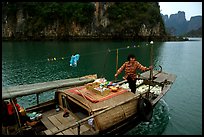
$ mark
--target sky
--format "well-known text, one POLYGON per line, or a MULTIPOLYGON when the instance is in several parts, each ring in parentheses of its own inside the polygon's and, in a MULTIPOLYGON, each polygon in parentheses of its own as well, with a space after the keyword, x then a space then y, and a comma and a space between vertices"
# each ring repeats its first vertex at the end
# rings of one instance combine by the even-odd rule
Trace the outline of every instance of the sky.
POLYGON ((189 21, 192 16, 196 16, 201 15, 202 17, 202 2, 159 2, 160 8, 160 12, 164 15, 168 15, 168 17, 172 14, 177 14, 179 10, 180 11, 184 11, 185 13, 186 20, 188 20, 189 21))

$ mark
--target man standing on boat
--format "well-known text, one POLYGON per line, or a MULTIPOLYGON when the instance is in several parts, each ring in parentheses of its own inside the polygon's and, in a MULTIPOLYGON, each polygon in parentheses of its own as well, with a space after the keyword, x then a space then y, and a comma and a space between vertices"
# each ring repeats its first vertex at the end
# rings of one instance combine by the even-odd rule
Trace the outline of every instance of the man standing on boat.
POLYGON ((136 81, 137 77, 136 70, 138 69, 142 71, 147 71, 152 69, 153 67, 151 66, 148 68, 142 65, 137 61, 136 60, 135 55, 131 54, 129 56, 128 54, 127 60, 129 60, 125 62, 117 71, 115 75, 116 78, 124 69, 125 71, 125 76, 123 78, 127 80, 129 84, 129 88, 131 89, 131 92, 135 93, 136 91, 136 81))

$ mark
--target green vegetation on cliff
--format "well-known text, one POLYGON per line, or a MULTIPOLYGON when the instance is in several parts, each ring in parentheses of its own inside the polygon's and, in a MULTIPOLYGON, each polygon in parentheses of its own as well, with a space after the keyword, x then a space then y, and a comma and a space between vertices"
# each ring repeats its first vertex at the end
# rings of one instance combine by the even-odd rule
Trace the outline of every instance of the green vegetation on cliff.
POLYGON ((24 15, 27 17, 26 24, 27 27, 32 26, 32 27, 26 29, 32 29, 32 31, 39 31, 41 30, 49 24, 53 24, 58 19, 59 23, 66 24, 71 24, 73 21, 78 23, 83 26, 84 25, 90 24, 92 21, 93 15, 95 8, 93 4, 89 3, 68 2, 18 2, 16 3, 12 3, 6 4, 4 8, 3 9, 3 13, 8 15, 16 15, 16 14, 18 10, 22 10, 24 15))
POLYGON ((36 38, 57 37, 57 38, 62 37, 66 38, 71 37, 98 37, 102 36, 104 37, 118 35, 122 36, 138 37, 140 32, 140 35, 147 37, 157 36, 161 37, 166 35, 164 24, 162 18, 160 14, 160 10, 159 6, 157 2, 2 2, 2 19, 3 37, 11 37, 11 36, 15 38, 28 37, 36 38), (20 17, 16 17, 20 12, 21 11, 20 17), (144 26, 143 31, 141 28, 144 26), (147 34, 142 34, 145 32, 147 34))
POLYGON ((127 30, 131 31, 126 33, 129 33, 138 32, 142 24, 145 24, 146 26, 153 27, 159 22, 163 25, 160 26, 163 26, 161 29, 165 30, 164 28, 163 21, 160 15, 160 10, 157 3, 153 2, 138 2, 134 3, 130 2, 120 2, 113 5, 107 10, 109 16, 108 16, 111 21, 111 23, 110 27, 114 28, 118 30, 127 30))

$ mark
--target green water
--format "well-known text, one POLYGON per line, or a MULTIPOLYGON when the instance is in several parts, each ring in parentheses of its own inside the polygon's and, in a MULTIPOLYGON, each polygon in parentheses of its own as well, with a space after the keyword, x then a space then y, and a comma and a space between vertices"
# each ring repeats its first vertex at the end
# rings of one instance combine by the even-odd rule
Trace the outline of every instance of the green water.
MULTIPOLYGON (((2 42, 2 86, 4 87, 41 82, 56 80, 75 77, 92 74, 96 74, 100 77, 104 77, 108 80, 114 80, 114 76, 116 69, 116 49, 119 49, 118 60, 118 67, 120 67, 127 57, 128 53, 134 53, 138 61, 145 66, 150 66, 150 44, 146 42, 128 41, 89 41, 61 42, 51 41, 49 42, 2 42), (69 63, 71 56, 79 53, 80 57, 76 67, 70 67, 69 63)), ((153 47, 153 62, 155 69, 159 69, 159 65, 163 66, 163 70, 177 75, 177 79, 170 90, 159 103, 155 108, 153 118, 150 123, 143 123, 125 134, 138 135, 159 135, 202 135, 202 38, 193 38, 196 40, 181 42, 154 42, 153 47)), ((32 102, 33 97, 20 101, 21 105, 25 105, 32 102)), ((122 80, 123 73, 117 78, 122 80)), ((48 96, 44 95, 45 99, 48 96)))

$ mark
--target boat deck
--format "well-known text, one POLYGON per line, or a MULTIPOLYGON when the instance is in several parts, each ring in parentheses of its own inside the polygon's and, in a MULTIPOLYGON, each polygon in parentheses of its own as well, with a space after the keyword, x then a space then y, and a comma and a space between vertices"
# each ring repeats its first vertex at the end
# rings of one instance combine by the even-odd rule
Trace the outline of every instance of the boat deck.
MULTIPOLYGON (((155 70, 153 71, 153 75, 154 77, 153 82, 160 83, 167 81, 173 83, 175 81, 176 77, 176 75, 164 72, 160 72, 155 70)), ((140 77, 143 79, 149 79, 150 73, 150 71, 145 71, 147 72, 142 73, 140 77)))
MULTIPOLYGON (((63 113, 64 113, 62 110, 58 112, 57 113, 55 109, 53 109, 43 113, 43 117, 42 117, 41 121, 45 126, 48 129, 44 131, 43 132, 47 135, 51 135, 55 133, 59 130, 61 130, 74 124, 77 120, 77 118, 73 117, 70 113, 68 117, 63 117, 63 113)), ((56 134, 57 135, 78 135, 78 131, 77 127, 73 127, 62 131, 56 134)), ((80 126, 80 134, 88 134, 90 127, 87 125, 85 124, 80 126)))

